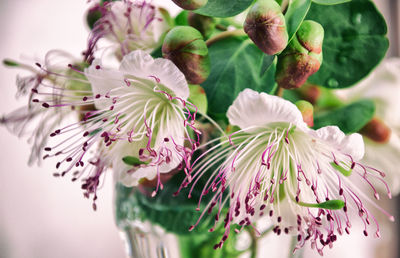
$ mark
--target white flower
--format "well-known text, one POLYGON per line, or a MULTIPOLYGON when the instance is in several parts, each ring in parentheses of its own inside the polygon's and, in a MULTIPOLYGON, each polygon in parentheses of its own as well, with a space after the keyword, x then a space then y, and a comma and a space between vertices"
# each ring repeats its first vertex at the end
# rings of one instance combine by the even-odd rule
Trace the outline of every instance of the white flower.
POLYGON ((148 52, 152 51, 161 45, 161 36, 167 31, 168 27, 159 10, 151 4, 143 0, 139 1, 118 1, 105 3, 102 9, 102 17, 96 23, 93 29, 89 43, 89 48, 86 55, 91 55, 99 39, 104 38, 108 39, 112 43, 111 47, 116 51, 117 56, 122 57, 132 51, 140 49, 148 52))
MULTIPOLYGON (((227 112, 230 124, 241 128, 236 132, 230 135, 228 139, 214 146, 211 142, 207 158, 203 159, 206 153, 193 162, 192 173, 183 184, 185 186, 188 182, 195 181, 208 170, 217 167, 203 189, 202 197, 213 192, 213 196, 200 217, 199 221, 206 211, 211 212, 213 208, 217 207, 216 225, 223 207, 226 203, 230 207, 224 221, 226 232, 216 247, 221 247, 228 236, 232 223, 240 226, 253 225, 261 217, 270 216, 276 234, 284 233, 297 235, 298 241, 296 248, 300 248, 307 240, 321 255, 326 245, 332 246, 338 235, 350 231, 352 215, 356 214, 365 224, 364 235, 373 230, 375 235, 379 236, 379 225, 367 207, 375 204, 369 197, 380 198, 372 183, 376 181, 382 181, 381 172, 363 165, 358 161, 364 156, 364 145, 361 135, 355 134, 347 136, 335 126, 328 126, 315 131, 307 127, 299 110, 291 103, 278 97, 245 89, 237 98, 227 112), (372 194, 361 192, 354 181, 361 181, 372 187, 372 194)), ((394 217, 385 212, 391 220, 394 217)))
POLYGON ((79 61, 69 53, 59 50, 52 50, 47 53, 43 61, 35 66, 19 63, 16 64, 17 68, 24 69, 34 74, 23 77, 17 77, 17 97, 29 95, 28 104, 2 117, 0 123, 5 125, 10 131, 20 137, 28 136, 28 141, 32 146, 28 164, 38 163, 39 165, 43 157, 42 152, 49 139, 51 133, 61 122, 64 119, 71 114, 78 117, 77 110, 71 110, 70 106, 61 106, 57 109, 45 109, 41 104, 47 107, 47 101, 51 101, 59 104, 66 102, 71 103, 74 99, 81 98, 76 95, 69 95, 73 87, 73 92, 80 91, 81 94, 91 94, 90 85, 86 82, 82 82, 75 78, 76 75, 72 76, 71 71, 68 67, 69 64, 79 63, 79 61), (37 99, 37 96, 42 96, 41 100, 37 99))
POLYGON ((379 169, 385 172, 388 183, 393 194, 397 195, 400 191, 400 173, 399 169, 400 165, 400 101, 400 58, 393 58, 386 60, 365 80, 355 87, 349 89, 338 91, 339 96, 351 101, 361 98, 374 100, 376 109, 375 116, 390 129, 390 135, 387 141, 381 142, 377 142, 364 135, 365 147, 366 151, 363 162, 379 169))
POLYGON ((85 175, 82 187, 85 191, 85 196, 94 195, 93 199, 97 200, 96 192, 100 184, 100 179, 107 168, 112 167, 118 180, 127 186, 133 186, 139 184, 141 179, 153 179, 157 176, 157 189, 152 193, 155 194, 163 186, 160 180, 160 174, 169 172, 174 169, 190 163, 190 156, 198 144, 198 132, 193 126, 196 113, 190 111, 197 109, 186 101, 189 94, 188 86, 184 76, 171 61, 164 59, 155 59, 141 50, 137 50, 123 57, 119 70, 108 69, 103 66, 100 60, 95 60, 89 68, 85 69, 84 74, 91 86, 93 93, 85 95, 77 95, 80 91, 75 92, 73 101, 69 103, 50 100, 38 100, 44 107, 51 109, 66 106, 74 108, 92 106, 92 109, 82 113, 81 120, 75 123, 69 124, 52 132, 51 136, 60 141, 48 144, 45 149, 48 153, 46 157, 58 157, 57 169, 62 169, 62 173, 55 173, 62 176, 73 171, 73 181, 85 175), (192 140, 189 135, 188 128, 194 132, 196 140, 192 140))

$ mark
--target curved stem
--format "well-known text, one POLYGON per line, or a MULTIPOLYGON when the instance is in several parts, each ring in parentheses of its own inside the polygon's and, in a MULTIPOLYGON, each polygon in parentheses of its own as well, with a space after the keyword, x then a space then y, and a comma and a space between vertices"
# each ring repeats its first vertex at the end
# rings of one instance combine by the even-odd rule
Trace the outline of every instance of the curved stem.
POLYGON ((208 47, 212 45, 214 43, 221 40, 226 38, 228 37, 237 36, 241 36, 246 35, 246 34, 243 29, 237 29, 235 30, 225 31, 207 40, 206 43, 208 47))

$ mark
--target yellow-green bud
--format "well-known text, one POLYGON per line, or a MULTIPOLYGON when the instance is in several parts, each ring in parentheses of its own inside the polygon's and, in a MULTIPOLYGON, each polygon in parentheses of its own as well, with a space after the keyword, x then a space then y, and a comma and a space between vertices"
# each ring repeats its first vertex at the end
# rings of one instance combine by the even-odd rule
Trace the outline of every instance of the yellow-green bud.
POLYGON ((313 114, 314 110, 313 105, 307 101, 303 100, 299 100, 301 101, 297 101, 295 104, 300 111, 302 115, 303 119, 304 122, 310 127, 314 126, 313 114))
POLYGON ((288 36, 285 19, 279 4, 273 0, 258 0, 252 7, 247 15, 244 25, 244 29, 252 41, 265 53, 269 55, 274 55, 284 50, 288 42, 288 36))
POLYGON ((198 9, 203 6, 209 1, 207 0, 172 0, 174 3, 183 9, 188 10, 194 10, 198 9))
POLYGON ((321 65, 323 57, 322 54, 322 47, 324 35, 323 27, 317 22, 306 20, 301 25, 295 36, 282 54, 278 58, 278 63, 276 77, 276 81, 280 87, 288 89, 299 88, 307 81, 308 77, 318 71, 321 65))
POLYGON ((183 73, 190 84, 200 84, 206 80, 210 73, 210 60, 208 54, 208 48, 200 32, 193 28, 188 26, 180 26, 173 28, 166 36, 162 48, 163 57, 172 61, 183 73))

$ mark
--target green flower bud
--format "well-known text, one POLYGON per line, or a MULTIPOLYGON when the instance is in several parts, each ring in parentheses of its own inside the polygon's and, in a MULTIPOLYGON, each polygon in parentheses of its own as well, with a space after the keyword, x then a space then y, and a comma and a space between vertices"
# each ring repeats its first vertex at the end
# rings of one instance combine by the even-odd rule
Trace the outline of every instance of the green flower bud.
POLYGON ((183 73, 190 84, 200 84, 206 80, 210 73, 210 60, 208 54, 208 48, 200 32, 193 28, 188 26, 179 26, 172 29, 166 36, 162 48, 163 57, 172 61, 183 73))
POLYGON ((188 10, 194 10, 198 9, 203 6, 209 1, 207 0, 172 0, 174 3, 183 9, 188 10))
POLYGON ((295 104, 302 114, 303 120, 309 127, 313 127, 314 125, 313 115, 314 109, 312 104, 307 101, 303 100, 299 100, 301 101, 297 101, 295 104))
POLYGON ((188 19, 188 24, 193 27, 197 29, 204 37, 204 38, 208 38, 212 33, 215 29, 216 23, 215 19, 212 17, 202 15, 191 12, 189 12, 188 19))
POLYGON ((319 54, 322 52, 322 48, 324 36, 324 30, 322 26, 318 23, 314 21, 308 20, 304 20, 299 29, 296 33, 297 38, 303 47, 312 53, 319 54))
POLYGON ((250 38, 263 52, 269 55, 273 55, 278 53, 285 49, 288 41, 288 34, 286 28, 286 23, 280 5, 273 0, 259 0, 251 8, 246 18, 244 25, 244 29, 250 38))
POLYGON ((280 87, 288 89, 299 88, 307 81, 308 77, 318 71, 321 65, 323 57, 322 54, 322 46, 324 34, 324 30, 320 24, 313 21, 307 20, 303 22, 295 36, 282 54, 278 56, 278 61, 276 77, 276 81, 280 87))

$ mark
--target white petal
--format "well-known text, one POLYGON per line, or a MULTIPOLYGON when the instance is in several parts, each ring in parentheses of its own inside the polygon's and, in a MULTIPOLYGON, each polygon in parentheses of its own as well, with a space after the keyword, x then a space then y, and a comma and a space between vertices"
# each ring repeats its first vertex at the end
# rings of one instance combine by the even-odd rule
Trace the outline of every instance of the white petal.
POLYGON ((296 106, 290 102, 276 96, 269 95, 265 93, 259 93, 250 89, 246 89, 240 93, 228 110, 227 114, 230 124, 238 126, 242 129, 244 129, 256 126, 264 126, 270 123, 277 122, 286 122, 294 124, 304 130, 308 127, 303 121, 302 115, 296 106))
MULTIPOLYGON (((159 173, 167 173, 179 166, 182 161, 182 157, 175 151, 175 144, 182 147, 184 143, 184 132, 183 121, 176 121, 175 124, 173 119, 166 120, 167 120, 168 124, 159 129, 153 148, 158 154, 160 149, 163 145, 171 151, 171 161, 168 163, 162 163, 158 168, 159 173), (169 142, 165 142, 165 138, 169 138, 169 142)), ((134 186, 138 185, 140 180, 144 178, 151 180, 157 176, 157 165, 139 168, 134 173, 126 173, 130 168, 122 162, 121 157, 115 160, 113 167, 118 174, 117 179, 126 186, 134 186)), ((119 157, 128 156, 133 156, 138 157, 139 149, 145 148, 147 142, 147 138, 140 142, 138 142, 121 144, 115 151, 119 157)), ((157 156, 153 161, 157 160, 157 156)))
POLYGON ((123 184, 124 186, 129 187, 137 186, 138 185, 140 180, 143 179, 153 180, 156 177, 157 173, 157 168, 155 167, 148 167, 140 168, 134 172, 130 173, 125 172, 129 169, 126 165, 124 168, 119 171, 117 180, 123 184))
POLYGON ((327 126, 314 131, 309 131, 317 137, 325 141, 333 146, 338 150, 346 154, 349 154, 356 161, 360 160, 364 155, 365 151, 364 147, 364 143, 361 135, 357 133, 354 133, 347 136, 336 126, 327 126))
POLYGON ((121 72, 132 75, 136 77, 147 79, 153 79, 154 77, 159 79, 161 84, 174 92, 175 96, 179 97, 185 100, 189 97, 189 90, 188 85, 184 76, 182 72, 169 60, 160 58, 154 59, 148 54, 141 50, 136 50, 126 55, 125 55, 121 63, 120 70, 121 72))
MULTIPOLYGON (((94 60, 92 64, 89 68, 85 69, 85 75, 91 84, 92 90, 94 96, 98 94, 104 95, 110 92, 112 89, 120 87, 125 85, 122 74, 118 71, 108 70, 102 67, 101 60, 94 60), (100 69, 95 68, 100 65, 100 69)), ((99 109, 107 108, 111 105, 111 100, 102 98, 98 100, 95 98, 95 106, 99 109)))

